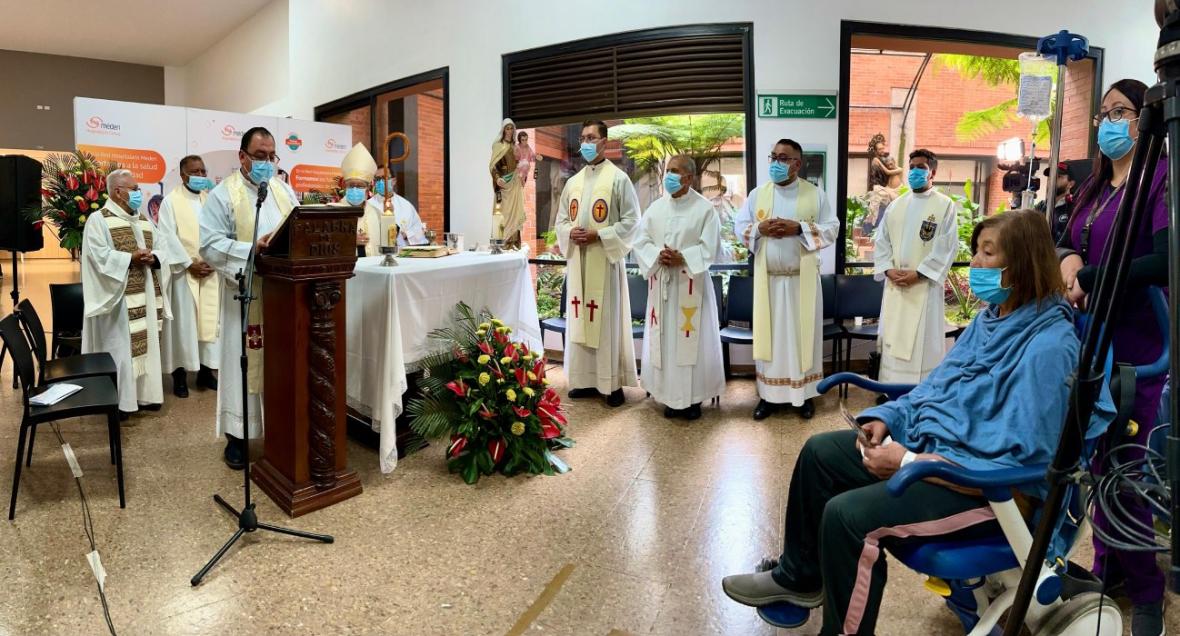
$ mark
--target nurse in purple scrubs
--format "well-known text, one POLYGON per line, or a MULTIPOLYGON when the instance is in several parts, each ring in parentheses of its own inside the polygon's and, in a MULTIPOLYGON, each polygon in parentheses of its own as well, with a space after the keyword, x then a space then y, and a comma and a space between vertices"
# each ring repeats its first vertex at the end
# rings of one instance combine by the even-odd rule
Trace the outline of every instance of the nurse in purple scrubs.
MULTIPOLYGON (((1061 240, 1062 270, 1071 303, 1082 305, 1094 288, 1104 264, 1103 257, 1128 174, 1138 133, 1138 122, 1147 86, 1131 78, 1115 82, 1104 96, 1099 114, 1094 118, 1101 154, 1096 161, 1094 173, 1082 186, 1067 231, 1061 240)), ((1163 342, 1147 291, 1147 286, 1167 287, 1168 213, 1166 198, 1166 162, 1148 168, 1154 171, 1147 200, 1148 214, 1138 236, 1133 237, 1133 258, 1127 292, 1113 337, 1114 361, 1135 365, 1156 361, 1162 353, 1163 342)), ((1095 572, 1113 588, 1123 587, 1133 605, 1132 636, 1157 636, 1163 633, 1163 596, 1165 581, 1152 553, 1123 551, 1110 548, 1095 537, 1095 572)), ((1147 444, 1147 436, 1154 425, 1165 378, 1161 377, 1137 382, 1132 420, 1138 423, 1138 433, 1132 438, 1123 430, 1110 430, 1099 449, 1099 457, 1105 456, 1105 449, 1124 443, 1147 444)), ((1148 504, 1131 496, 1122 501, 1147 528, 1152 526, 1152 515, 1148 504)), ((1096 509, 1093 522, 1110 532, 1110 522, 1096 509)), ((1121 454, 1122 461, 1141 459, 1143 452, 1121 454)), ((1095 467, 1096 472, 1106 472, 1109 460, 1095 467)))

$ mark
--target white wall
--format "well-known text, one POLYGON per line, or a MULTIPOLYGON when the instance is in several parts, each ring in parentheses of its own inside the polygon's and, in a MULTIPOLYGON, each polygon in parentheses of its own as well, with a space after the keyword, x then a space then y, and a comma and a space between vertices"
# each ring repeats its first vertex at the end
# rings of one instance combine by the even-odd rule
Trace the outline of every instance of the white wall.
MULTIPOLYGON (((183 67, 165 67, 165 104, 274 116, 289 116, 288 100, 291 94, 290 64, 291 60, 289 7, 287 0, 274 0, 212 47, 183 67)), ((330 41, 316 37, 313 41, 330 41)))
MULTIPOLYGON (((187 69, 187 105, 205 105, 198 100, 216 98, 214 107, 247 112, 276 101, 290 112, 273 113, 311 119, 315 106, 370 87, 443 66, 450 67, 450 196, 452 229, 474 236, 489 235, 491 198, 485 175, 488 152, 501 117, 501 57, 504 53, 605 34, 645 28, 724 21, 754 23, 754 61, 756 90, 838 88, 840 20, 857 20, 997 31, 1037 37, 1065 28, 1084 35, 1106 50, 1104 84, 1124 76, 1153 81, 1151 62, 1157 33, 1149 0, 1131 0, 1124 9, 1106 0, 1075 0, 1066 4, 1021 0, 991 0, 987 2, 908 0, 845 0, 840 2, 807 0, 731 0, 720 4, 712 0, 606 0, 553 3, 540 0, 493 3, 446 0, 423 2, 380 0, 289 0, 290 58, 286 63, 273 59, 272 75, 292 74, 287 95, 277 86, 265 96, 256 82, 258 69, 228 63, 236 56, 274 50, 287 34, 278 24, 245 26, 187 69)), ((837 138, 836 121, 758 121, 756 131, 759 148, 786 134, 802 142, 827 145, 829 153, 828 175, 834 175, 837 138)), ((287 14, 287 0, 275 0, 283 8, 262 11, 287 14)), ((765 173, 765 153, 758 151, 759 173, 765 173)), ((834 196, 835 178, 829 179, 830 194, 834 196)))

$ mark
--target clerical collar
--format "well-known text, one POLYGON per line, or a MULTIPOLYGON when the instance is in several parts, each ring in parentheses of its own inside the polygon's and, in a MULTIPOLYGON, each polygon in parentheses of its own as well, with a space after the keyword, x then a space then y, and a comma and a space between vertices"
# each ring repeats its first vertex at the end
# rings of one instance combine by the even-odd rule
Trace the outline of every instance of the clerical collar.
POLYGON ((933 187, 932 187, 922 192, 912 191, 912 195, 919 197, 926 197, 931 195, 935 191, 933 187))
POLYGON ((588 164, 589 169, 593 172, 597 171, 606 165, 609 161, 607 158, 597 163, 588 164))
POLYGON ((797 177, 792 182, 785 184, 780 184, 776 182, 774 184, 775 187, 781 189, 788 189, 793 187, 797 187, 799 182, 799 178, 797 177))

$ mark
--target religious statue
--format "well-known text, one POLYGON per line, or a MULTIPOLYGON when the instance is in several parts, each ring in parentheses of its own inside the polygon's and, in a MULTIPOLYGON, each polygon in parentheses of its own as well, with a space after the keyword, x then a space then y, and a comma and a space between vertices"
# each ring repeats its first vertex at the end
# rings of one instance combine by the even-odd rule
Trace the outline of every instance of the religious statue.
POLYGON ((500 127, 499 134, 492 147, 492 152, 489 168, 495 195, 495 201, 493 211, 493 237, 504 240, 506 246, 513 249, 520 246, 524 220, 523 183, 516 173, 517 163, 515 148, 515 125, 511 119, 504 119, 500 127))

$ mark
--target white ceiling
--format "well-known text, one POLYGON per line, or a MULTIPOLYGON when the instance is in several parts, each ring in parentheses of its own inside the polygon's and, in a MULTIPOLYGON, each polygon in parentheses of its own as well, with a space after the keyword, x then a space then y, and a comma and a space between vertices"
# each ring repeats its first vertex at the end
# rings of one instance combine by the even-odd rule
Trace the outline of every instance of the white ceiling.
POLYGON ((159 66, 182 66, 212 46, 270 2, 270 0, 204 0, 189 3, 172 0, 108 0, 97 2, 79 2, 72 0, 0 0, 0 49, 80 57, 159 66))

